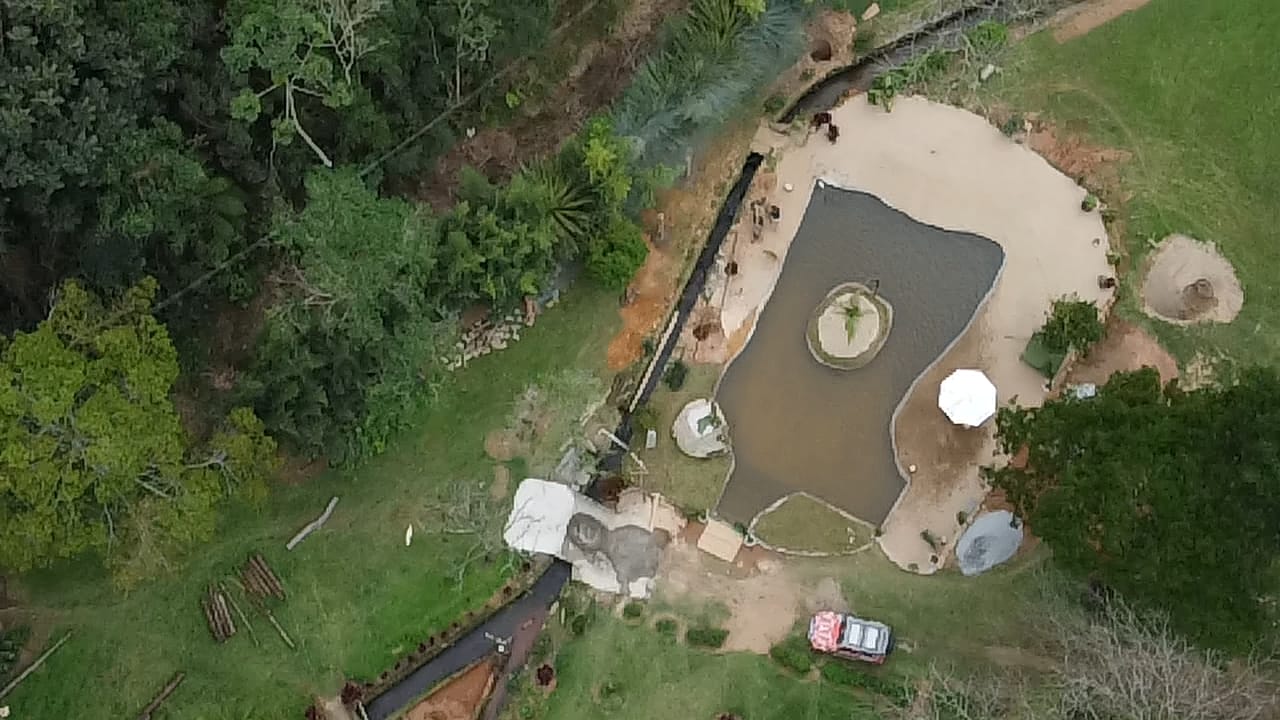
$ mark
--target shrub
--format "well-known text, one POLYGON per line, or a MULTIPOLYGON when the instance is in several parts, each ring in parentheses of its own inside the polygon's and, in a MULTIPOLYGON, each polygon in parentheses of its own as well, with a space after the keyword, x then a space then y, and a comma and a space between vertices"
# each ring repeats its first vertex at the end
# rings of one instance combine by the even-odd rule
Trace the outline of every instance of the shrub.
POLYGON ((1081 210, 1085 212, 1091 212, 1097 209, 1100 203, 1098 197, 1089 192, 1081 203, 1081 210))
POLYGON ((594 279, 609 288, 619 290, 625 288, 645 261, 649 251, 641 230, 635 223, 622 219, 615 219, 610 225, 603 237, 591 245, 586 260, 587 271, 594 279))
POLYGON ((569 624, 569 628, 572 634, 579 637, 585 633, 590 623, 590 617, 587 613, 583 613, 574 616, 569 624))
POLYGON ((675 619, 665 618, 655 622, 654 628, 659 635, 670 638, 674 638, 678 628, 675 619))
POLYGON ((891 111, 893 102, 898 94, 910 91, 937 78, 945 72, 950 64, 951 52, 940 49, 933 49, 881 74, 874 79, 867 94, 869 104, 881 106, 886 112, 891 111))
POLYGON ((966 32, 966 38, 971 51, 980 57, 987 57, 1004 48, 1008 41, 1008 27, 1001 23, 993 21, 984 21, 966 32))
POLYGON ((688 368, 686 364, 680 360, 673 360, 663 373, 663 383, 673 392, 681 390, 683 387, 687 378, 688 368))
POLYGON ((963 510, 957 512, 956 516, 957 524, 963 526, 966 522, 968 518, 968 514, 963 510))
POLYGON ((801 636, 792 636, 770 648, 770 657, 783 666, 797 673, 802 674, 808 673, 813 664, 813 657, 807 639, 801 636))
POLYGON ((779 95, 775 94, 768 97, 765 101, 763 106, 765 114, 772 116, 779 114, 785 107, 785 99, 779 95))
POLYGON ((690 628, 686 631, 685 640, 691 646, 711 648, 720 648, 728 637, 728 631, 721 628, 704 626, 690 628))
POLYGON ((628 619, 638 619, 644 614, 644 604, 637 601, 630 601, 623 607, 623 616, 628 619))
POLYGON ((832 660, 824 663, 819 670, 824 681, 847 687, 858 688, 884 697, 897 706, 904 707, 910 704, 913 697, 914 691, 909 681, 890 679, 883 676, 876 670, 856 666, 852 663, 832 660))
POLYGON ((651 429, 657 430, 659 426, 659 420, 657 411, 649 405, 645 405, 635 410, 632 414, 632 427, 638 432, 643 433, 651 429))
POLYGON ((1015 113, 1008 118, 1000 127, 1001 132, 1008 137, 1012 137, 1023 130, 1025 121, 1022 115, 1015 113))
POLYGON ((1086 354, 1092 345, 1102 339, 1105 334, 1105 328, 1099 316, 1097 307, 1091 302, 1078 299, 1062 298, 1054 301, 1045 323, 1035 334, 1047 349, 1053 352, 1065 353, 1072 349, 1082 354, 1086 354))

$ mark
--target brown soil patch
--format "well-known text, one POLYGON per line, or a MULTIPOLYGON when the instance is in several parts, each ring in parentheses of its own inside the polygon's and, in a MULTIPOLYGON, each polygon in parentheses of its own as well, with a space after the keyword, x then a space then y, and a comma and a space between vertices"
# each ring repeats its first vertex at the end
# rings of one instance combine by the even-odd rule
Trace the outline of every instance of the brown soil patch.
MULTIPOLYGON (((464 167, 473 166, 494 182, 506 181, 524 164, 553 154, 594 114, 612 103, 630 83, 631 77, 655 44, 659 30, 666 18, 684 13, 689 0, 638 0, 628 4, 622 16, 613 23, 614 33, 600 41, 590 41, 579 48, 575 62, 558 85, 539 101, 526 103, 520 115, 505 127, 479 129, 472 138, 464 138, 439 159, 433 172, 421 184, 417 195, 439 211, 453 206, 459 175, 464 167)), ((564 26, 553 42, 572 43, 575 38, 574 28, 564 26)), ((524 78, 531 81, 536 70, 531 62, 524 78)), ((520 87, 521 79, 518 72, 512 86, 520 87)))
POLYGON ((490 487, 490 497, 495 501, 499 501, 504 500, 508 496, 511 479, 511 472, 507 466, 499 464, 494 466, 493 475, 493 480, 490 487))
POLYGON ((1176 359, 1158 344, 1157 340, 1141 328, 1124 321, 1114 315, 1109 319, 1106 337, 1091 349, 1087 357, 1079 360, 1073 365, 1066 379, 1070 384, 1091 383, 1102 385, 1115 373, 1137 370, 1146 367, 1153 367, 1158 371, 1163 384, 1179 377, 1176 359))
POLYGON ((491 660, 485 660, 464 671, 448 681, 424 700, 409 710, 404 716, 408 720, 473 720, 478 714, 493 685, 495 668, 491 660))
POLYGON ((1083 35, 1104 24, 1126 13, 1137 9, 1147 4, 1151 0, 1093 0, 1063 11, 1050 23, 1054 26, 1053 35, 1055 41, 1062 43, 1083 35))
POLYGON ((639 269, 628 290, 630 301, 621 308, 622 328, 610 342, 607 352, 608 369, 615 371, 625 368, 643 356, 643 340, 660 332, 663 323, 666 318, 677 287, 679 268, 669 255, 669 249, 664 250, 651 245, 649 254, 643 266, 639 269))
POLYGON ((0 611, 0 629, 5 631, 25 626, 29 629, 29 636, 12 668, 15 675, 36 660, 54 641, 52 631, 55 620, 52 616, 42 611, 37 612, 18 606, 12 606, 0 611))
POLYGON ((515 458, 519 451, 521 444, 511 431, 504 429, 491 430, 485 437, 484 442, 485 453, 492 459, 501 462, 506 462, 515 458))
POLYGON ((735 566, 719 562, 698 551, 694 546, 682 543, 672 543, 663 558, 664 575, 657 591, 662 599, 680 599, 713 600, 726 604, 731 616, 723 626, 729 633, 723 651, 742 651, 766 654, 773 645, 786 637, 799 617, 809 593, 804 584, 791 575, 784 564, 776 560, 754 562, 755 571, 743 576, 735 566))
POLYGON ((1072 127, 1065 130, 1031 116, 1032 129, 1027 136, 1028 145, 1057 169, 1091 189, 1107 191, 1109 199, 1124 201, 1124 196, 1118 196, 1120 165, 1131 157, 1130 152, 1091 143, 1083 136, 1088 127, 1072 127))

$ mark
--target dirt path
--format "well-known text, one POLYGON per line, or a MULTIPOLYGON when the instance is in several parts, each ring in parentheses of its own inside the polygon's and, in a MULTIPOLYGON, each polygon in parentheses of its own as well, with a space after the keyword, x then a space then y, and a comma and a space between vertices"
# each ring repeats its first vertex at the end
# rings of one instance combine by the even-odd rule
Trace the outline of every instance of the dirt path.
POLYGON ((1146 5, 1151 0, 1092 0, 1078 6, 1067 9, 1051 24, 1054 26, 1053 37, 1059 44, 1083 35, 1120 16, 1146 5))
POLYGON ((515 120, 505 126, 481 128, 472 137, 461 140, 439 159, 434 170, 420 185, 417 195, 438 211, 453 206, 459 174, 464 167, 473 166, 495 182, 505 181, 524 164, 553 154, 581 127, 587 118, 611 104, 629 84, 631 77, 655 44, 660 29, 666 19, 684 12, 689 0, 633 0, 613 25, 613 33, 601 41, 591 41, 581 48, 574 63, 562 81, 541 101, 527 103, 515 120))

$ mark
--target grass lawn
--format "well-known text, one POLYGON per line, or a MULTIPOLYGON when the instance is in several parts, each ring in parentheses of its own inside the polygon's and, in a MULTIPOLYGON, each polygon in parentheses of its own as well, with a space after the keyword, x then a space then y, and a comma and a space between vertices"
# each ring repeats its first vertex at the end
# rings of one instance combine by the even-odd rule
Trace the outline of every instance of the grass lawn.
MULTIPOLYGON (((647 404, 652 413, 645 413, 659 436, 657 447, 652 450, 638 450, 637 454, 645 463, 650 474, 635 477, 647 489, 661 493, 677 505, 688 510, 702 511, 712 509, 718 500, 728 474, 730 463, 729 456, 700 459, 687 456, 680 451, 672 436, 671 429, 681 409, 693 399, 711 397, 722 369, 719 365, 691 364, 684 384, 679 391, 671 391, 664 382, 659 384, 647 404)), ((643 431, 638 431, 636 447, 643 448, 643 431)), ((728 432, 732 437, 732 426, 728 432)))
POLYGON ((872 540, 873 529, 863 522, 846 516, 808 495, 794 494, 787 498, 780 506, 760 517, 753 530, 753 534, 764 542, 774 547, 797 551, 835 553, 844 553, 860 548, 872 540))
MULTIPOLYGON (((458 588, 449 565, 464 549, 458 540, 449 545, 420 525, 412 548, 403 546, 404 527, 423 516, 423 506, 445 481, 466 479, 488 484, 493 469, 482 448, 485 431, 505 425, 517 398, 527 386, 570 366, 602 372, 603 349, 617 324, 616 305, 607 294, 582 288, 574 290, 509 349, 473 363, 438 398, 434 406, 386 453, 355 471, 330 473, 300 486, 279 487, 262 510, 237 509, 226 518, 216 539, 193 557, 180 575, 148 585, 126 598, 113 591, 101 570, 88 561, 23 578, 31 606, 59 631, 71 629, 76 636, 6 700, 21 718, 121 718, 135 715, 177 670, 187 672, 186 682, 165 705, 164 716, 199 720, 300 717, 311 695, 336 693, 344 676, 372 679, 412 645, 486 599, 502 579, 498 565, 478 566, 458 588), (260 550, 274 566, 291 596, 276 615, 299 647, 290 652, 264 620, 253 623, 263 646, 255 648, 245 630, 221 647, 210 639, 198 602, 205 586, 239 565, 250 550, 260 550), (342 498, 329 524, 289 554, 283 544, 296 530, 317 515, 332 494, 342 498)), ((572 412, 575 419, 594 398, 583 398, 572 412)), ((558 446, 562 438, 547 437, 541 442, 558 446)))
POLYGON ((1142 318, 1135 300, 1136 272, 1127 278, 1121 312, 1155 330, 1159 337, 1184 364, 1200 352, 1243 364, 1275 364, 1280 358, 1280 248, 1275 231, 1280 225, 1280 97, 1280 55, 1273 46, 1280 35, 1280 5, 1272 0, 1205 2, 1201 0, 1157 0, 1060 46, 1044 32, 1017 46, 992 92, 1018 110, 1045 112, 1064 129, 1083 132, 1096 142, 1130 151, 1134 155, 1123 167, 1123 191, 1133 195, 1121 208, 1127 230, 1125 242, 1138 268, 1152 241, 1175 231, 1215 242, 1235 267, 1246 294, 1243 311, 1232 324, 1180 328, 1142 318))
POLYGON ((856 697, 843 688, 826 683, 803 680, 785 671, 765 656, 737 653, 723 655, 688 647, 646 625, 633 625, 610 617, 600 617, 584 636, 568 642, 556 656, 557 688, 540 708, 523 698, 518 700, 533 710, 522 712, 514 702, 515 717, 539 717, 549 720, 584 720, 598 718, 715 718, 717 713, 730 712, 755 720, 870 720, 880 717, 868 700, 856 697))

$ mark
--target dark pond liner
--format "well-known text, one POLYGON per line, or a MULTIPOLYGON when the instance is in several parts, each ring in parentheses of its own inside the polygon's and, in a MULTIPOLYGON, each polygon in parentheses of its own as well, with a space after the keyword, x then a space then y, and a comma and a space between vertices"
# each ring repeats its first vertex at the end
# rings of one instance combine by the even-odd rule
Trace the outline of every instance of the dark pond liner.
POLYGON ((735 466, 717 509, 721 518, 746 524, 761 510, 788 493, 805 490, 875 525, 882 522, 903 488, 891 437, 891 418, 910 387, 960 336, 989 292, 1003 264, 1004 253, 998 244, 977 235, 945 230, 920 223, 869 194, 820 185, 814 191, 775 288, 745 349, 728 366, 716 395, 725 414, 733 444, 735 466), (894 326, 880 352, 868 365, 856 370, 836 370, 815 362, 804 337, 810 316, 834 286, 851 281, 869 286, 893 306, 894 326))

